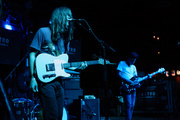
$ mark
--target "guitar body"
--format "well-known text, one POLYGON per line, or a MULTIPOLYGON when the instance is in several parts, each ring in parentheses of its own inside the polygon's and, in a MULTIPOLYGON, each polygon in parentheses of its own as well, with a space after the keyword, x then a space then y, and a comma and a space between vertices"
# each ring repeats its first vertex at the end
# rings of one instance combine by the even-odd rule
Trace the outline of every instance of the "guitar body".
POLYGON ((68 63, 68 60, 69 58, 67 54, 63 54, 58 56, 53 56, 49 54, 45 53, 41 53, 43 54, 39 54, 36 58, 36 62, 35 62, 37 74, 38 79, 42 82, 47 83, 53 81, 55 78, 60 77, 70 77, 70 74, 65 72, 65 68, 75 67, 76 68, 80 67, 83 64, 81 63, 86 63, 88 65, 101 64, 103 65, 105 61, 106 63, 107 64, 111 64, 110 62, 106 60, 107 61, 102 60, 102 59, 97 60, 89 61, 74 62, 68 63))
MULTIPOLYGON (((121 89, 120 87, 121 91, 122 91, 126 93, 127 94, 129 94, 137 88, 141 86, 140 84, 134 86, 127 84, 123 82, 122 81, 121 89)), ((136 76, 134 77, 132 77, 131 80, 133 81, 138 77, 136 76)))
POLYGON ((70 74, 69 74, 65 72, 63 67, 62 64, 67 63, 69 58, 67 54, 63 54, 58 56, 53 56, 46 53, 41 53, 43 54, 39 54, 36 59, 36 63, 35 63, 36 65, 37 75, 40 81, 46 83, 53 81, 55 78, 60 77, 70 77, 70 74))
POLYGON ((137 88, 141 86, 141 84, 140 83, 145 80, 147 80, 147 79, 152 77, 154 75, 160 73, 162 73, 166 70, 163 68, 161 68, 155 72, 141 78, 137 78, 137 76, 132 77, 130 80, 133 81, 138 80, 138 83, 140 84, 133 85, 124 83, 123 81, 122 84, 120 88, 120 90, 126 93, 127 94, 129 94, 137 88))

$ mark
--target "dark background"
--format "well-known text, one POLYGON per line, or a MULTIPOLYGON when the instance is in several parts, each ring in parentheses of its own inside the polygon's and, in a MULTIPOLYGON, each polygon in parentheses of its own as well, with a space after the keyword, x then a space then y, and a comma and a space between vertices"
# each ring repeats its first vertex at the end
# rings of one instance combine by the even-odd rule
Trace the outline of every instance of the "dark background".
MULTIPOLYGON (((109 45, 117 51, 115 53, 106 47, 106 58, 112 62, 118 64, 120 60, 123 60, 127 53, 131 51, 136 51, 140 56, 136 63, 137 69, 138 71, 142 71, 146 74, 156 70, 161 67, 165 67, 166 70, 178 70, 180 66, 179 62, 180 58, 180 38, 179 34, 180 30, 180 16, 179 18, 180 8, 177 0, 140 0, 132 1, 134 0, 108 1, 95 1, 61 0, 2 0, 3 13, 1 17, 1 21, 6 21, 8 17, 11 23, 17 27, 20 34, 22 34, 22 38, 19 41, 15 35, 14 39, 19 43, 20 49, 18 55, 20 56, 19 61, 22 59, 29 50, 29 45, 36 31, 41 27, 49 25, 49 19, 52 12, 56 7, 65 6, 71 8, 74 18, 84 19, 88 22, 95 34, 99 39, 104 41, 109 45), (158 36, 160 40, 156 40, 158 36)), ((103 53, 102 47, 98 41, 92 35, 76 22, 74 24, 76 28, 75 33, 75 39, 81 41, 81 61, 97 59, 92 56, 96 55, 102 57, 103 53)), ((98 95, 96 88, 102 88, 104 80, 103 70, 103 66, 95 65, 97 66, 90 66, 81 72, 81 86, 84 90, 85 93, 98 95)), ((107 74, 109 86, 117 88, 117 79, 116 66, 107 65, 108 74, 107 74)), ((1 64, 1 72, 0 76, 4 79, 10 72, 14 68, 16 64, 10 62, 5 64, 1 64)), ((85 27, 88 28, 84 21, 79 22, 85 27)), ((0 51, 4 55, 7 51, 0 51)), ((175 78, 169 78, 175 81, 175 78)), ((21 64, 25 65, 25 61, 21 64)))
MULTIPOLYGON (((11 14, 11 17, 16 18, 16 21, 11 18, 11 22, 17 23, 17 25, 21 24, 24 28, 20 30, 28 35, 31 32, 35 33, 40 27, 48 25, 49 19, 52 12, 56 7, 62 6, 66 6, 71 8, 73 13, 74 18, 82 18, 87 20, 91 27, 94 32, 98 38, 104 41, 117 51, 115 54, 109 49, 106 50, 108 59, 111 59, 116 62, 124 56, 127 52, 132 51, 136 51, 141 55, 140 61, 142 60, 141 64, 145 64, 140 67, 140 69, 152 69, 147 65, 163 66, 168 68, 171 67, 175 67, 178 65, 179 53, 179 34, 179 9, 177 1, 163 0, 152 0, 144 1, 140 0, 136 1, 95 1, 80 1, 58 0, 24 0, 26 1, 19 0, 15 1, 11 0, 3 0, 3 20, 6 20, 7 16, 11 14), (153 38, 154 35, 160 38, 158 42, 156 38, 154 40, 153 38)), ((82 27, 75 23, 76 28, 76 32, 78 35, 78 39, 82 40, 82 57, 90 59, 91 58, 91 54, 100 52, 101 48, 98 42, 94 38, 91 34, 82 29, 82 27)), ((80 23, 85 26, 84 22, 80 23)))

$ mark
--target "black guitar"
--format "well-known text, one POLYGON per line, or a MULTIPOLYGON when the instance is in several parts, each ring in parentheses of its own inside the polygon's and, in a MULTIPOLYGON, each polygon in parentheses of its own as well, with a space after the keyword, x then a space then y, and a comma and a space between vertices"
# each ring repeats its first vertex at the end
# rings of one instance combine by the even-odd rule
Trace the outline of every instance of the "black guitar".
POLYGON ((140 83, 135 85, 129 84, 125 84, 127 83, 122 82, 122 84, 120 88, 121 90, 122 88, 125 92, 126 93, 132 93, 130 92, 136 89, 134 88, 137 88, 141 86, 141 84, 139 84, 143 81, 147 80, 149 76, 150 77, 151 77, 156 74, 164 72, 166 70, 163 68, 161 68, 155 72, 152 73, 148 75, 141 78, 137 78, 137 76, 131 78, 132 81, 138 80, 138 83, 140 83))

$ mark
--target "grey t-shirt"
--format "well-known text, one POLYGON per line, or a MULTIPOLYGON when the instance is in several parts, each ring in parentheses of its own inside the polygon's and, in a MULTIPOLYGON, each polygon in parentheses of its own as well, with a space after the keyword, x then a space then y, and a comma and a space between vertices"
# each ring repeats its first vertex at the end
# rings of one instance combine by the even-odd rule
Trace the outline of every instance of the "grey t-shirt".
MULTIPOLYGON (((51 36, 51 31, 49 27, 43 27, 41 28, 37 31, 31 44, 30 47, 35 49, 39 51, 41 53, 48 53, 54 55, 54 56, 65 53, 66 51, 63 38, 60 38, 58 41, 54 42, 52 41, 51 36)), ((67 45, 67 51, 68 49, 68 43, 67 45)))

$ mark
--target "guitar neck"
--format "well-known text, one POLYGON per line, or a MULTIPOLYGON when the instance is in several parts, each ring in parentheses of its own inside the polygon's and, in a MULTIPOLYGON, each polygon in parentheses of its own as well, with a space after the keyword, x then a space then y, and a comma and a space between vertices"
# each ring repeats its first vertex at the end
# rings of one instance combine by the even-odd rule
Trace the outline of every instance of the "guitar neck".
POLYGON ((78 67, 84 62, 86 62, 88 66, 89 65, 99 64, 99 61, 97 60, 93 60, 95 61, 89 61, 75 62, 67 63, 63 64, 64 69, 65 68, 74 67, 78 67))
MULTIPOLYGON (((144 80, 148 79, 148 74, 147 76, 142 77, 139 81, 140 82, 144 81, 144 80)), ((159 73, 157 70, 156 72, 149 74, 149 76, 151 76, 155 75, 159 73)))

